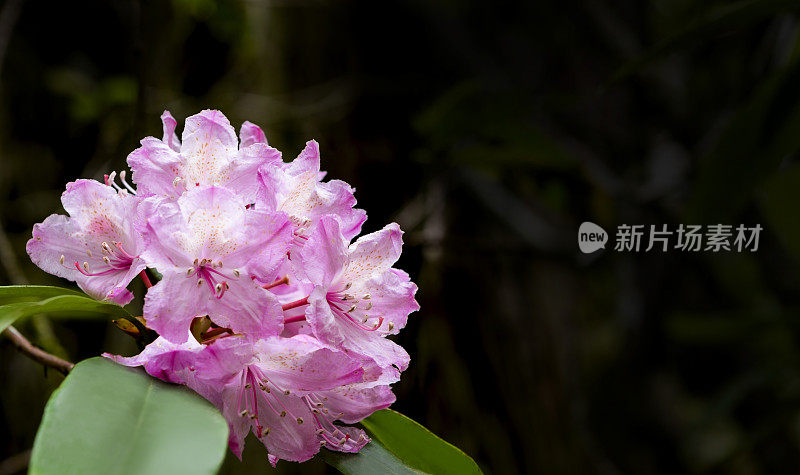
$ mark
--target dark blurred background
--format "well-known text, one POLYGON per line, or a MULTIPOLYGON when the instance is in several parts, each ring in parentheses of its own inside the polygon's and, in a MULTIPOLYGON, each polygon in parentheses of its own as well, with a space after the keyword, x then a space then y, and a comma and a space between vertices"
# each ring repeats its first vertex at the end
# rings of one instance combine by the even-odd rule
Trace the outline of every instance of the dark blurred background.
MULTIPOLYGON (((5 0, 0 13, 0 283, 66 284, 33 267, 23 250, 33 224, 60 210, 59 196, 67 181, 125 168, 125 158, 143 136, 161 134, 159 114, 168 108, 180 121, 204 108, 220 108, 237 127, 246 119, 259 124, 288 161, 313 137, 321 144, 324 169, 356 186, 359 205, 368 210, 367 233, 395 220, 405 229, 405 252, 399 264, 418 282, 421 308, 398 339, 412 354, 412 365, 396 388, 397 408, 472 455, 488 473, 717 473, 750 474, 793 473, 800 464, 800 162, 800 28, 797 2, 754 0, 730 2, 684 0, 545 2, 250 0, 226 2, 203 0, 84 2, 5 0), (761 224, 764 228, 757 253, 620 252, 578 253, 577 226, 588 219, 612 232, 620 224, 761 224)), ((61 380, 0 342, 0 474, 22 470, 47 398, 61 380)), ((58 322, 37 318, 19 326, 36 344, 76 361, 106 351, 134 353, 135 345, 115 327, 97 322, 58 322)), ((265 449, 251 439, 242 464, 229 456, 223 473, 267 472, 265 449)), ((302 465, 281 462, 283 471, 325 472, 319 460, 302 465)))

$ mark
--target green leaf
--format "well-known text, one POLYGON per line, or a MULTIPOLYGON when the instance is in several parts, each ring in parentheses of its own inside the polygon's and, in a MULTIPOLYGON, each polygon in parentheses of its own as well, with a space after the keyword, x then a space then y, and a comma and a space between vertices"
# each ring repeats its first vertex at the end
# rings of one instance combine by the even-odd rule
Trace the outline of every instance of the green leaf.
POLYGON ((157 473, 180 474, 215 473, 221 464, 227 447, 228 428, 223 416, 209 403, 184 387, 163 383, 141 371, 119 365, 103 358, 96 357, 83 361, 76 366, 48 401, 32 452, 30 474, 148 474, 157 473))
POLYGON ((23 285, 14 285, 12 286, 0 286, 0 305, 11 303, 26 301, 35 301, 57 296, 64 295, 87 296, 80 292, 64 288, 49 286, 23 285))
POLYGON ((332 466, 345 475, 366 474, 374 474, 378 473, 391 475, 416 474, 421 472, 407 465, 381 445, 378 441, 374 440, 363 447, 358 454, 351 454, 327 450, 323 450, 321 454, 326 463, 332 466))
POLYGON ((325 461, 344 474, 383 473, 401 474, 406 473, 461 474, 478 474, 482 473, 477 464, 461 450, 441 439, 420 424, 395 411, 387 409, 377 412, 361 422, 373 440, 357 454, 345 454, 326 451, 324 455, 325 461))
POLYGON ((79 292, 63 288, 44 286, 6 286, 0 288, 0 332, 19 319, 38 314, 46 314, 56 317, 68 318, 72 317, 85 318, 104 318, 110 316, 126 316, 130 315, 125 309, 116 304, 97 301, 79 292))

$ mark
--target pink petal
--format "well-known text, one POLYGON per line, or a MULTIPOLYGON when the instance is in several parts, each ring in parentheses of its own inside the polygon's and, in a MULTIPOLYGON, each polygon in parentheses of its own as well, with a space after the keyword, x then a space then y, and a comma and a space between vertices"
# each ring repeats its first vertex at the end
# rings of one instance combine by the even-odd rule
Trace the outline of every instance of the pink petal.
POLYGON ((381 326, 383 334, 396 334, 406 325, 409 314, 420 309, 415 297, 417 286, 410 281, 408 274, 401 270, 392 268, 380 275, 372 277, 359 288, 358 292, 370 293, 372 306, 371 313, 384 317, 384 322, 381 326), (391 321, 393 329, 389 330, 388 325, 391 321))
POLYGON ((366 331, 341 317, 337 317, 332 311, 326 297, 325 288, 317 287, 308 298, 309 304, 306 311, 306 320, 311 327, 314 335, 324 343, 334 348, 344 350, 374 360, 380 367, 397 366, 401 371, 407 368, 410 358, 408 354, 403 348, 392 341, 385 338, 377 331, 366 331))
POLYGON ((238 383, 238 377, 234 377, 234 381, 226 385, 219 395, 220 404, 216 404, 228 422, 229 428, 229 449, 241 460, 246 438, 251 429, 251 421, 249 417, 242 417, 237 406, 239 394, 241 390, 238 383))
POLYGON ((71 263, 82 262, 87 258, 85 241, 79 237, 80 230, 77 222, 65 216, 53 214, 40 223, 33 226, 33 236, 26 245, 26 249, 33 263, 48 273, 74 281, 80 274, 71 263), (62 254, 65 262, 60 263, 62 254))
POLYGON ((315 391, 324 390, 361 381, 363 376, 361 362, 343 353, 324 348, 315 338, 305 335, 300 335, 290 338, 274 337, 257 342, 255 349, 261 355, 257 366, 267 373, 271 381, 281 387, 295 389, 301 391, 315 391))
POLYGON ((263 143, 256 143, 241 150, 220 173, 219 183, 235 191, 246 200, 248 204, 257 202, 256 197, 259 189, 258 170, 263 166, 276 163, 281 163, 281 152, 263 143))
POLYGON ((131 224, 136 220, 138 199, 131 195, 118 193, 110 187, 92 180, 79 180, 68 185, 61 199, 71 217, 52 215, 42 223, 34 226, 32 238, 26 247, 32 261, 45 271, 75 282, 94 299, 112 301, 125 306, 134 296, 125 288, 145 266, 145 262, 137 257, 125 264, 115 263, 113 267, 104 261, 105 253, 103 243, 110 247, 119 242, 128 254, 137 256, 143 244, 131 224))
POLYGON ((339 327, 342 331, 344 341, 341 345, 343 349, 350 351, 356 354, 371 358, 379 365, 383 367, 394 365, 401 371, 405 371, 409 364, 410 358, 405 349, 393 341, 381 336, 375 332, 366 332, 350 325, 346 324, 340 324, 339 327))
POLYGON ((305 314, 306 320, 310 326, 314 334, 321 342, 334 348, 343 348, 344 340, 344 335, 340 328, 337 318, 333 313, 326 297, 327 292, 327 288, 318 286, 311 293, 308 298, 309 305, 306 308, 305 314))
POLYGON ((293 230, 290 222, 284 213, 263 213, 256 210, 251 210, 248 216, 248 225, 247 246, 242 246, 243 251, 249 254, 242 254, 242 258, 249 258, 248 262, 243 265, 249 275, 259 279, 267 279, 262 283, 268 283, 275 279, 268 279, 275 276, 279 268, 286 263, 287 252, 293 239, 293 230))
POLYGON ((142 196, 156 195, 177 196, 183 191, 183 184, 176 183, 176 179, 183 175, 183 165, 181 157, 178 152, 162 141, 152 137, 147 137, 141 140, 141 146, 128 155, 127 162, 133 173, 132 180, 137 186, 137 195, 142 196))
POLYGON ((193 258, 207 258, 216 261, 225 260, 234 268, 238 267, 248 260, 247 251, 262 240, 252 243, 249 238, 256 233, 256 218, 264 215, 251 212, 245 208, 246 203, 241 197, 226 188, 216 187, 204 187, 189 190, 180 197, 177 203, 180 209, 183 221, 179 241, 182 247, 193 258))
MULTIPOLYGON (((142 259, 135 259, 130 267, 127 271, 113 274, 87 277, 79 273, 76 277, 76 282, 81 289, 89 295, 98 300, 110 301, 123 306, 131 302, 133 298, 133 294, 126 288, 128 284, 138 276, 140 272, 146 269, 146 265, 142 259)), ((90 266, 89 270, 101 269, 99 262, 96 267, 90 266)))
POLYGON ((190 370, 198 354, 204 347, 191 338, 185 344, 175 344, 164 338, 160 337, 151 343, 139 354, 131 357, 126 357, 104 353, 103 356, 125 366, 143 366, 150 375, 171 383, 186 384, 190 378, 190 370))
POLYGON ((305 148, 295 160, 283 166, 279 163, 274 163, 259 169, 259 190, 257 196, 259 205, 267 209, 285 211, 299 225, 309 222, 313 223, 325 214, 334 215, 341 223, 344 236, 348 241, 360 232, 361 226, 366 218, 366 213, 362 210, 352 208, 357 203, 353 195, 354 190, 343 181, 335 180, 325 183, 320 182, 324 174, 320 172, 320 161, 318 144, 313 140, 308 142, 305 148))
POLYGON ((396 223, 391 223, 379 231, 361 237, 349 247, 349 262, 341 278, 341 282, 357 282, 384 273, 398 260, 402 250, 402 232, 396 223))
POLYGON ((319 144, 314 140, 309 140, 304 148, 296 158, 291 163, 287 165, 286 169, 289 174, 295 176, 306 173, 310 171, 315 171, 315 177, 320 170, 320 159, 319 144))
POLYGON ((335 278, 344 268, 347 262, 347 250, 344 238, 341 234, 339 222, 331 216, 323 216, 316 225, 301 248, 294 252, 292 256, 295 272, 301 277, 317 285, 329 287, 335 278))
POLYGON ((240 374, 244 367, 254 362, 255 355, 254 351, 253 340, 244 336, 231 336, 218 339, 205 345, 205 350, 200 354, 196 363, 200 377, 211 385, 221 386, 228 383, 235 376, 240 374))
POLYGON ((193 188, 183 194, 176 203, 169 200, 150 198, 143 203, 141 213, 150 216, 140 230, 147 243, 146 259, 158 268, 176 267, 184 271, 196 260, 208 259, 216 265, 222 261, 225 268, 220 270, 230 275, 235 268, 244 273, 251 260, 259 259, 253 266, 261 271, 268 267, 272 270, 279 264, 276 260, 284 258, 291 236, 286 217, 283 213, 272 214, 245 208, 245 201, 239 196, 224 188, 212 187, 193 188))
POLYGON ((320 449, 319 440, 314 427, 312 413, 301 398, 292 395, 287 396, 276 391, 269 393, 257 392, 259 400, 263 400, 258 419, 263 426, 271 429, 261 440, 274 460, 280 459, 297 462, 301 462, 311 459, 320 449), (286 410, 286 415, 281 417, 280 412, 286 410), (270 405, 275 408, 275 412, 270 409, 270 405), (298 424, 298 418, 303 422, 298 424))
POLYGON ((339 431, 343 432, 346 436, 344 443, 339 445, 335 444, 327 444, 326 447, 332 450, 349 453, 356 453, 368 443, 370 442, 370 439, 363 430, 355 427, 341 426, 336 425, 339 431))
POLYGON ((258 173, 259 188, 257 194, 257 204, 258 208, 263 208, 267 210, 273 211, 277 210, 280 204, 279 197, 284 185, 283 181, 285 176, 280 163, 268 163, 259 168, 258 173))
POLYGON ((185 233, 186 222, 180 208, 175 201, 155 196, 145 199, 140 206, 140 215, 142 219, 137 222, 137 230, 142 236, 145 243, 145 249, 142 254, 143 258, 153 267, 166 271, 168 269, 185 269, 192 265, 193 257, 187 254, 180 239, 185 233))
POLYGON ((206 185, 222 184, 226 181, 225 176, 230 166, 230 162, 234 159, 238 152, 238 139, 228 120, 221 112, 213 110, 205 110, 186 119, 182 138, 181 155, 184 161, 184 177, 187 187, 206 185))
POLYGON ((241 139, 240 149, 243 149, 257 143, 261 143, 268 145, 267 139, 262 129, 258 126, 246 120, 242 125, 240 131, 240 141, 241 139))
POLYGON ((357 423, 377 410, 385 409, 395 402, 396 398, 388 385, 382 385, 370 387, 360 387, 356 384, 319 393, 320 396, 327 398, 325 406, 332 414, 341 414, 338 419, 349 424, 357 423))
POLYGON ((202 155, 210 151, 208 147, 213 145, 235 150, 238 149, 238 139, 234 130, 226 116, 218 110, 204 110, 199 113, 187 118, 182 137, 182 151, 192 155, 198 154, 202 155))
POLYGON ((212 296, 209 290, 205 308, 207 313, 214 322, 223 327, 231 328, 235 333, 242 333, 253 338, 261 338, 280 334, 283 328, 283 314, 281 306, 274 296, 243 275, 240 280, 229 282, 229 288, 221 299, 212 296))
POLYGON ((230 329, 237 333, 244 333, 254 337, 275 335, 281 332, 283 322, 282 309, 276 298, 243 275, 239 280, 228 281, 228 289, 220 299, 205 282, 200 282, 196 276, 187 277, 185 272, 164 271, 162 280, 148 291, 145 299, 144 316, 149 326, 162 336, 176 343, 184 343, 187 339, 192 318, 208 315, 216 324, 230 329))
POLYGON ((204 309, 197 305, 197 294, 201 291, 209 292, 207 288, 198 288, 195 279, 187 278, 182 274, 174 272, 162 272, 162 280, 149 289, 146 295, 143 310, 147 325, 169 341, 179 344, 186 342, 189 337, 190 322, 193 318, 205 315, 204 309))
POLYGON ((282 199, 279 208, 290 215, 299 219, 308 217, 308 212, 315 187, 319 181, 319 157, 318 144, 313 140, 308 142, 306 147, 295 160, 283 167, 283 173, 280 193, 282 199))
POLYGON ((169 147, 176 152, 180 152, 180 143, 175 131, 177 126, 177 122, 168 110, 165 110, 161 116, 163 128, 163 137, 162 141, 169 147))
POLYGON ((360 233, 361 227, 366 219, 366 214, 364 210, 354 208, 356 201, 353 188, 345 182, 338 180, 332 180, 326 183, 318 183, 309 200, 306 213, 310 216, 333 215, 340 221, 343 236, 349 241, 360 233))

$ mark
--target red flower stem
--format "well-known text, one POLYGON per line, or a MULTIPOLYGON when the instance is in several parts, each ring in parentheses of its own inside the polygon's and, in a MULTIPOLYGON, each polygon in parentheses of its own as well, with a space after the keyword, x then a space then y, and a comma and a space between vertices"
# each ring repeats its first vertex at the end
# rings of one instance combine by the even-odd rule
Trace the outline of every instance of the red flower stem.
POLYGON ((306 318, 305 315, 298 315, 300 316, 291 317, 284 319, 284 324, 302 321, 305 321, 306 318))
POLYGON ((146 272, 146 270, 142 270, 139 275, 141 278, 146 288, 148 288, 148 289, 153 286, 146 272))
POLYGON ((309 304, 308 303, 308 297, 303 297, 305 298, 286 304, 282 305, 282 308, 284 311, 298 307, 309 304))
POLYGON ((209 339, 214 337, 225 333, 229 334, 233 334, 232 330, 231 330, 227 328, 212 328, 201 335, 204 339, 208 338, 209 339))
POLYGON ((277 286, 285 284, 288 284, 289 280, 288 275, 282 278, 275 281, 269 284, 262 286, 263 289, 270 289, 277 286))

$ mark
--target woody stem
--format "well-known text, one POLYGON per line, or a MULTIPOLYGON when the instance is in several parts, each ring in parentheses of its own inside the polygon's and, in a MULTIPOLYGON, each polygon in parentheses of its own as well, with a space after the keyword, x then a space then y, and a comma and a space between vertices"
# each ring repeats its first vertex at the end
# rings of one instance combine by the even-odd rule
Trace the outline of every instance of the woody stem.
POLYGON ((36 347, 15 328, 9 325, 2 334, 9 339, 14 346, 22 353, 34 360, 46 366, 53 368, 66 375, 75 365, 71 362, 64 360, 41 349, 36 347))

